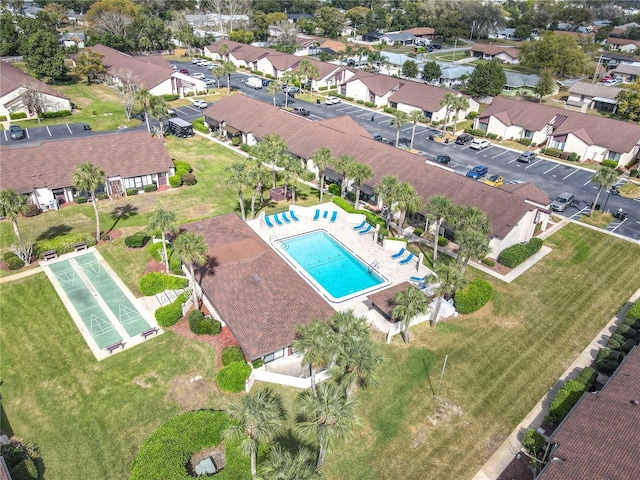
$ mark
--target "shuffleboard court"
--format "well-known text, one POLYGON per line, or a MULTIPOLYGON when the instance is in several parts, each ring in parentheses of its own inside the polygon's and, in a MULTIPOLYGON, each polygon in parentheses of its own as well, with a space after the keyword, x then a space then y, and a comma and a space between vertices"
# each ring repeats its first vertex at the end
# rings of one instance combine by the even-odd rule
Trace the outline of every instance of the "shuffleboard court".
POLYGON ((97 291, 121 325, 131 337, 138 335, 150 328, 150 326, 138 310, 132 303, 120 287, 92 253, 74 258, 76 263, 80 266, 83 272, 97 291))
POLYGON ((116 343, 122 341, 122 338, 112 324, 105 313, 92 294, 88 287, 78 275, 68 260, 65 260, 52 264, 49 267, 54 274, 64 292, 69 299, 81 320, 84 324, 100 349, 116 343))

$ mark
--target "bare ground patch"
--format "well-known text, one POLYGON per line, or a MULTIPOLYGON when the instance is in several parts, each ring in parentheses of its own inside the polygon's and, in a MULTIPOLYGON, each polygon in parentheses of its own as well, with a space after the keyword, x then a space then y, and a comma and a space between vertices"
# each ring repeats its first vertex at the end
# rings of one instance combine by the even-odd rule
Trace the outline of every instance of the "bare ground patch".
POLYGON ((193 375, 182 376, 174 378, 170 382, 168 395, 170 400, 174 401, 179 405, 186 410, 193 410, 199 408, 207 404, 208 399, 217 388, 213 382, 206 380, 205 377, 199 374, 191 374, 193 375))

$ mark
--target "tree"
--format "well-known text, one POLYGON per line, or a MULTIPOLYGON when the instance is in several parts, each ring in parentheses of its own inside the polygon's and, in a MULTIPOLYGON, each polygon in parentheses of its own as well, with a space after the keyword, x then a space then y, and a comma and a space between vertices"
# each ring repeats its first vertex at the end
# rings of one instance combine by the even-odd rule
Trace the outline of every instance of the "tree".
POLYGON ((225 76, 226 74, 224 67, 221 65, 218 66, 212 69, 212 74, 216 79, 216 84, 219 89, 220 87, 220 78, 225 76))
POLYGON ((489 239, 486 234, 477 228, 466 228, 456 232, 455 239, 459 247, 458 256, 456 263, 461 268, 460 273, 464 275, 469 261, 471 257, 482 260, 490 251, 489 239))
POLYGON ((402 75, 408 78, 412 79, 417 77, 419 72, 418 69, 416 62, 410 59, 408 59, 403 63, 402 68, 402 75))
POLYGON ((87 84, 90 84, 92 80, 97 78, 102 75, 106 75, 107 71, 102 61, 104 55, 98 52, 95 52, 89 49, 84 49, 77 55, 76 59, 75 72, 80 75, 85 75, 87 78, 87 84))
POLYGON ((310 89, 312 94, 312 84, 313 80, 319 77, 319 73, 318 68, 309 61, 305 59, 301 61, 298 67, 297 72, 304 80, 304 82, 301 82, 301 87, 302 93, 304 90, 304 86, 310 81, 310 89))
POLYGON ((353 179, 356 186, 355 199, 355 209, 358 210, 359 206, 359 200, 361 184, 367 180, 373 178, 374 174, 373 170, 366 163, 355 162, 350 168, 348 174, 349 178, 353 179))
POLYGON ((174 36, 182 45, 186 46, 187 55, 190 55, 191 51, 191 47, 196 41, 196 36, 194 32, 193 27, 187 20, 183 12, 173 12, 170 28, 174 36))
POLYGON ((408 119, 413 123, 412 132, 411 136, 410 149, 413 149, 414 140, 416 127, 418 122, 426 122, 427 120, 421 110, 413 109, 408 114, 408 119))
POLYGON ((374 186, 374 192, 379 197, 383 204, 387 209, 388 213, 385 215, 386 229, 389 230, 389 226, 392 208, 396 201, 398 186, 398 180, 396 176, 385 176, 381 178, 380 183, 374 186))
POLYGON ((14 16, 9 9, 4 9, 0 14, 0 56, 11 56, 19 54, 20 46, 20 40, 14 16))
POLYGON ((285 185, 285 196, 286 194, 286 185, 291 184, 292 198, 292 204, 295 205, 296 199, 296 191, 298 182, 301 178, 305 180, 312 178, 312 174, 305 169, 300 158, 293 156, 287 155, 283 157, 283 162, 284 172, 286 176, 287 183, 285 185))
POLYGON ((224 434, 225 438, 231 441, 239 441, 241 453, 251 458, 251 472, 254 477, 257 472, 257 453, 260 445, 268 443, 272 438, 283 430, 285 415, 281 397, 268 388, 255 391, 242 398, 240 402, 231 404, 227 410, 230 417, 237 423, 228 427, 224 434))
POLYGON ((142 107, 148 132, 151 133, 151 130, 147 112, 149 105, 151 96, 152 96, 146 88, 138 88, 135 93, 135 100, 140 103, 142 107))
POLYGON ((551 70, 547 69, 543 69, 540 73, 540 77, 538 81, 534 87, 534 92, 539 98, 539 102, 541 103, 544 96, 551 95, 555 89, 555 85, 556 81, 551 70))
POLYGON ((41 118, 41 114, 46 111, 49 103, 44 95, 39 91, 35 85, 33 86, 28 86, 23 90, 19 96, 20 101, 27 109, 30 115, 36 115, 39 123, 41 118))
POLYGON ((475 97, 498 96, 502 91, 506 82, 506 75, 501 65, 493 61, 479 64, 470 76, 467 85, 467 91, 470 95, 475 97))
POLYGON ((342 175, 341 188, 341 197, 344 198, 346 193, 348 181, 348 177, 347 176, 351 169, 355 161, 354 157, 347 155, 341 155, 334 159, 334 166, 337 170, 342 175))
POLYGON ((27 201, 27 197, 11 189, 7 189, 0 191, 0 216, 8 218, 12 223, 13 229, 19 246, 22 245, 23 241, 18 227, 17 218, 19 213, 26 213, 28 209, 27 201))
POLYGON ((619 112, 628 116, 630 120, 635 121, 640 117, 640 78, 632 84, 622 86, 623 90, 619 92, 616 98, 618 105, 619 112))
POLYGON ((438 245, 439 233, 443 220, 449 217, 453 209, 454 205, 452 201, 447 197, 438 194, 437 196, 431 197, 426 205, 426 210, 435 216, 436 222, 433 244, 434 242, 433 259, 433 266, 437 264, 438 245))
POLYGON ((149 220, 149 225, 148 227, 151 231, 160 230, 161 232, 163 248, 163 260, 165 267, 165 272, 169 272, 169 262, 166 245, 167 245, 166 234, 171 233, 176 233, 177 229, 177 217, 174 211, 166 211, 160 208, 152 213, 149 220))
POLYGON ((398 185, 396 196, 397 205, 400 212, 399 217, 399 233, 402 231, 407 211, 417 211, 422 205, 422 200, 413 186, 405 182, 400 182, 398 185))
POLYGON ((124 108, 127 119, 130 120, 133 109, 135 105, 137 87, 136 86, 137 79, 131 70, 123 69, 122 70, 114 71, 112 76, 108 76, 108 85, 113 88, 124 108))
POLYGON ((259 477, 255 477, 260 480, 320 480, 324 477, 317 470, 311 457, 312 453, 306 448, 302 447, 294 454, 289 451, 282 448, 278 445, 273 445, 270 450, 267 459, 261 464, 259 477))
POLYGON ((316 27, 323 31, 323 35, 332 38, 337 38, 337 29, 343 25, 344 25, 344 14, 336 8, 325 6, 316 10, 315 13, 316 27))
POLYGON ((105 184, 105 172, 100 168, 95 166, 91 163, 87 162, 79 165, 74 171, 72 177, 72 182, 75 188, 79 192, 90 192, 90 201, 93 205, 96 221, 96 241, 100 241, 100 221, 95 191, 101 185, 105 184))
POLYGON ((204 265, 206 261, 206 254, 208 249, 203 236, 196 233, 187 231, 182 233, 175 238, 173 247, 174 251, 185 263, 189 264, 190 272, 190 279, 192 283, 194 304, 194 309, 199 309, 199 299, 194 269, 194 264, 200 265, 204 265))
POLYGON ((152 95, 149 102, 149 113, 155 118, 159 120, 158 136, 163 139, 164 133, 164 118, 167 114, 168 106, 166 101, 164 97, 152 95))
POLYGON ((397 111, 393 114, 393 118, 390 123, 390 126, 397 129, 395 146, 398 147, 399 145, 399 140, 400 130, 402 126, 409 122, 409 118, 406 112, 401 111, 397 111))
POLYGON ((261 163, 269 164, 271 166, 273 179, 272 188, 275 188, 276 184, 277 167, 280 162, 283 155, 287 150, 287 145, 279 135, 275 134, 267 134, 257 144, 253 151, 254 154, 261 163))
POLYGON ((326 169, 333 161, 333 157, 330 150, 326 147, 321 147, 313 153, 311 159, 318 170, 318 173, 320 185, 320 203, 323 202, 324 180, 325 173, 326 169))
POLYGON ((298 77, 297 73, 291 70, 287 70, 281 75, 281 80, 285 85, 285 108, 288 108, 288 97, 289 99, 288 91, 288 87, 290 84, 294 84, 298 81, 298 77))
POLYGON ((457 98, 456 94, 451 93, 447 93, 440 99, 440 106, 445 107, 445 115, 443 121, 443 127, 442 132, 445 133, 446 129, 446 125, 449 120, 451 111, 453 110, 456 102, 456 98, 457 98))
POLYGON ((140 12, 140 7, 136 5, 129 0, 102 0, 93 3, 86 13, 85 18, 99 34, 109 34, 114 37, 127 38, 129 31, 129 27, 140 12))
POLYGON ((226 174, 226 182, 227 184, 236 188, 241 212, 242 219, 246 221, 245 207, 244 204, 242 188, 247 182, 246 168, 247 166, 245 161, 236 161, 225 168, 226 174))
POLYGON ((236 65, 232 62, 234 61, 227 60, 223 62, 221 66, 223 71, 226 76, 227 74, 227 81, 228 93, 232 92, 231 91, 231 75, 236 72, 236 65))
POLYGON ((491 227, 488 217, 476 207, 465 205, 458 205, 453 207, 450 213, 448 221, 455 231, 461 231, 465 229, 475 229, 486 235, 489 234, 491 227))
POLYGON ((454 101, 452 105, 452 108, 454 112, 454 123, 453 132, 455 133, 457 129, 457 124, 459 113, 460 111, 469 109, 469 102, 467 98, 462 96, 456 96, 454 101))
POLYGON ((67 69, 64 63, 64 54, 60 46, 57 35, 45 30, 41 30, 30 35, 22 47, 22 54, 26 65, 30 72, 37 78, 49 77, 55 80, 62 78, 67 74, 67 69))
POLYGON ((298 424, 299 430, 306 436, 315 438, 318 444, 317 468, 321 469, 325 459, 326 453, 330 452, 337 440, 346 440, 351 438, 353 430, 361 422, 354 414, 355 403, 347 399, 342 389, 338 386, 324 381, 317 389, 317 397, 307 389, 298 396, 298 404, 300 412, 305 420, 298 424))
POLYGON ((432 82, 439 79, 442 75, 441 67, 434 61, 430 61, 425 63, 423 67, 422 74, 422 78, 427 82, 432 82))
POLYGON ((409 286, 406 290, 395 293, 393 300, 392 317, 400 319, 403 324, 403 337, 405 343, 409 344, 409 328, 411 319, 420 314, 427 312, 429 304, 429 299, 424 293, 413 286, 409 286))
POLYGON ((320 320, 315 319, 308 325, 301 324, 296 327, 296 339, 292 343, 292 347, 294 351, 302 353, 304 361, 309 363, 311 379, 311 385, 314 396, 317 396, 316 390, 315 371, 318 367, 327 365, 332 358, 333 345, 332 344, 332 331, 328 324, 320 320))
POLYGON ((330 368, 331 375, 343 389, 348 400, 351 397, 357 384, 363 388, 378 385, 377 369, 382 362, 382 358, 378 353, 375 345, 368 335, 365 337, 343 336, 337 345, 335 360, 334 365, 330 368))
POLYGON ((438 296, 435 308, 429 323, 433 328, 437 322, 442 302, 445 296, 452 296, 458 288, 462 285, 463 277, 457 265, 453 262, 446 263, 442 263, 435 268, 435 272, 438 278, 439 284, 436 288, 436 295, 438 296))
POLYGON ((619 172, 612 168, 607 166, 601 165, 597 167, 596 174, 592 178, 592 183, 597 183, 599 186, 592 206, 590 215, 593 215, 600 195, 603 189, 607 189, 614 185, 617 181, 619 176, 619 172))
POLYGON ((553 73, 559 76, 568 76, 572 77, 588 73, 593 71, 591 56, 587 54, 575 39, 566 35, 556 35, 552 32, 545 32, 538 41, 527 41, 522 44, 521 51, 519 56, 520 62, 523 66, 534 66, 539 69, 548 69, 553 73))
POLYGON ((253 191, 251 201, 251 219, 255 219, 255 205, 258 198, 261 197, 264 185, 269 181, 269 172, 265 170, 259 162, 252 162, 246 172, 247 184, 253 186, 253 191))
POLYGON ((274 82, 270 82, 267 86, 266 90, 268 94, 272 95, 273 99, 273 105, 276 106, 276 95, 281 91, 280 86, 278 83, 274 82))

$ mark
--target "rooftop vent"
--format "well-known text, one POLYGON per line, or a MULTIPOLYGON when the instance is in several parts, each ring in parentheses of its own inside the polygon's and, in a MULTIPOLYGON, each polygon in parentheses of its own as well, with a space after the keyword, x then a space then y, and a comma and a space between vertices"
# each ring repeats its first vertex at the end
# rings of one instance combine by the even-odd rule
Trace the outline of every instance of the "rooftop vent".
POLYGON ((636 406, 640 403, 639 400, 635 399, 631 399, 633 400, 630 400, 630 403, 635 406, 636 406))
POLYGON ((261 282, 261 277, 256 273, 252 274, 252 276, 255 283, 257 284, 261 282))

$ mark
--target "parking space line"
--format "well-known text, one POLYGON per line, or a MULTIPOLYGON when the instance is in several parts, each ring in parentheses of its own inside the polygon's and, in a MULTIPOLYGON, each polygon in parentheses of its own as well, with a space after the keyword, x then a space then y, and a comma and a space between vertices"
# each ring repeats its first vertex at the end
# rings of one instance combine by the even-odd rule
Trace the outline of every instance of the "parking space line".
POLYGON ((483 153, 488 150, 492 148, 493 147, 487 147, 487 148, 479 150, 476 153, 476 155, 483 153))
POLYGON ((559 166, 559 164, 555 164, 553 167, 542 173, 545 174, 546 174, 553 170, 559 166))
POLYGON ((74 134, 73 133, 68 123, 66 124, 64 125, 66 125, 68 129, 70 134, 74 134))
POLYGON ((533 166, 537 165, 537 163, 539 163, 543 160, 537 160, 539 161, 534 162, 536 163, 530 164, 526 167, 524 168, 527 169, 528 169, 533 166))
POLYGON ((563 180, 565 180, 578 171, 578 169, 573 170, 570 174, 566 175, 568 176, 563 177, 563 180))
POLYGON ((592 183, 592 180, 590 179, 585 183, 582 185, 585 186, 589 184, 590 183, 592 183))
POLYGON ((30 139, 31 138, 29 134, 28 128, 23 129, 25 130, 27 137, 28 138, 30 139))
POLYGON ((618 225, 617 225, 613 228, 607 231, 614 232, 615 232, 615 230, 621 226, 627 219, 626 218, 620 222, 619 223, 618 225))
POLYGON ((381 124, 389 122, 389 121, 390 120, 386 119, 380 122, 377 123, 380 124, 381 124))
POLYGON ((496 158, 508 152, 508 151, 505 150, 505 151, 494 156, 491 158, 496 158))
POLYGON ((404 132, 412 130, 413 127, 411 127, 401 130, 402 133, 404 133, 404 132))

